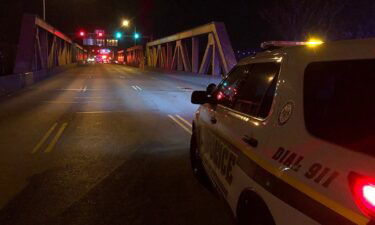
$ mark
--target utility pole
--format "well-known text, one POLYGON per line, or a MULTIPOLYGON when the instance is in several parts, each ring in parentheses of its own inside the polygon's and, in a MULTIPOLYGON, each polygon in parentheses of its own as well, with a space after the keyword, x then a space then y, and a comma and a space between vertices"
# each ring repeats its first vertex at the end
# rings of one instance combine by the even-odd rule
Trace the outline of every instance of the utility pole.
POLYGON ((46 7, 45 0, 43 0, 43 20, 46 21, 46 11, 45 13, 46 7))

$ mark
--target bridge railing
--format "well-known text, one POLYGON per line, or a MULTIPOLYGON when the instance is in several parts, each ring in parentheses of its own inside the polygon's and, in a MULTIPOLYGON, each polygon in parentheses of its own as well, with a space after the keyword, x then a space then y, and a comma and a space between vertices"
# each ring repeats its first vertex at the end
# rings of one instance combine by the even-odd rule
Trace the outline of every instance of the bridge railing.
POLYGON ((137 45, 139 46, 136 46, 129 48, 126 49, 126 59, 127 65, 143 68, 144 68, 145 64, 144 55, 144 47, 141 45, 137 45))
POLYGON ((15 62, 14 66, 13 73, 20 73, 33 72, 50 69, 61 66, 67 65, 85 59, 85 52, 82 47, 74 43, 71 39, 61 32, 41 19, 33 15, 25 14, 23 18, 15 62))
POLYGON ((0 96, 13 92, 28 86, 51 75, 61 72, 71 67, 76 63, 85 60, 87 57, 87 51, 77 44, 73 43, 71 39, 47 23, 35 16, 26 14, 22 20, 21 30, 14 63, 13 74, 0 76, 0 96))
POLYGON ((146 48, 147 65, 156 68, 162 68, 168 70, 174 70, 190 72, 202 74, 223 75, 229 72, 232 67, 236 64, 236 59, 224 24, 220 22, 213 22, 208 24, 201 26, 179 33, 147 43, 146 48), (203 44, 203 48, 199 47, 203 44))

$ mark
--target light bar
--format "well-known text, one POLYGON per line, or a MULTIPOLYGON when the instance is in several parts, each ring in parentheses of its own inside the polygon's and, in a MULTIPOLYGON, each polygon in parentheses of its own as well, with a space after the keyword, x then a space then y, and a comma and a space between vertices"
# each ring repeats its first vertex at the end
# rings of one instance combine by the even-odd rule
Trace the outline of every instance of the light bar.
POLYGON ((324 43, 323 41, 316 39, 312 39, 306 42, 287 41, 269 41, 261 43, 261 48, 265 49, 276 48, 286 47, 299 46, 316 46, 324 43))

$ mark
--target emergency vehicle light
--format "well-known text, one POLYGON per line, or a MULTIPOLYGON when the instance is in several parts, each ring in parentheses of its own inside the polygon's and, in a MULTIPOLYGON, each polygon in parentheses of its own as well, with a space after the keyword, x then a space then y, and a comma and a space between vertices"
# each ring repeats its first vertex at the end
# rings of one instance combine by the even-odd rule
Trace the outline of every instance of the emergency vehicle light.
POLYGON ((352 193, 355 201, 360 210, 366 215, 372 218, 375 218, 375 179, 359 175, 353 172, 352 171, 349 175, 349 181, 352 193))
POLYGON ((373 206, 375 206, 375 185, 365 185, 363 188, 363 195, 366 200, 373 206))
POLYGON ((307 45, 311 47, 312 47, 323 44, 324 42, 322 40, 316 39, 311 39, 307 41, 306 44, 307 45))
POLYGON ((316 39, 311 39, 305 42, 287 41, 269 41, 261 43, 261 48, 266 49, 271 49, 284 47, 301 46, 305 46, 314 47, 318 45, 320 45, 324 43, 322 40, 316 39))

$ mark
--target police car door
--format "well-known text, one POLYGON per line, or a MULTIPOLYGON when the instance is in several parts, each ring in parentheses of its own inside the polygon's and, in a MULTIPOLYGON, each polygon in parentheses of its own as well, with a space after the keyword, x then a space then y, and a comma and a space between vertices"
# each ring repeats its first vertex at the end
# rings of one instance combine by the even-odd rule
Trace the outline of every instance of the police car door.
POLYGON ((237 65, 218 86, 213 96, 218 100, 218 104, 206 104, 199 110, 200 120, 200 154, 207 172, 220 191, 225 192, 221 177, 230 180, 230 173, 226 174, 224 170, 225 165, 221 165, 224 163, 230 164, 234 162, 234 158, 233 157, 229 163, 227 158, 225 162, 221 160, 219 151, 221 151, 223 146, 217 137, 219 132, 218 127, 220 123, 217 118, 216 109, 221 106, 231 107, 238 92, 238 88, 243 82, 247 76, 250 70, 249 65, 237 65))
POLYGON ((222 174, 226 174, 222 178, 222 185, 224 186, 226 197, 232 208, 234 208, 240 191, 244 188, 255 188, 248 181, 259 175, 255 173, 259 167, 257 159, 261 159, 268 145, 268 141, 272 133, 272 129, 273 125, 269 116, 273 105, 275 92, 277 84, 277 78, 280 68, 280 62, 277 60, 263 60, 263 62, 247 64, 247 68, 249 68, 248 74, 240 86, 232 103, 227 105, 219 104, 216 111, 219 132, 217 138, 220 143, 219 151, 221 155, 219 162, 222 174), (246 181, 242 178, 246 176, 246 181), (242 187, 246 183, 247 187, 242 187))

